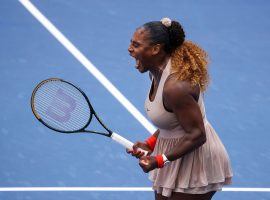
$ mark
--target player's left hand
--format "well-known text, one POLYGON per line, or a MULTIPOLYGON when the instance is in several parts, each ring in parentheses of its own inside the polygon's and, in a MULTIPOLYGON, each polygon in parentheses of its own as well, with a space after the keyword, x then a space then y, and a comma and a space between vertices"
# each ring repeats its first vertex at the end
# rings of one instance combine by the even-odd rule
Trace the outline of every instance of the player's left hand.
POLYGON ((152 170, 158 167, 157 162, 155 157, 151 156, 142 156, 139 161, 139 164, 141 168, 142 168, 145 173, 147 173, 152 170))

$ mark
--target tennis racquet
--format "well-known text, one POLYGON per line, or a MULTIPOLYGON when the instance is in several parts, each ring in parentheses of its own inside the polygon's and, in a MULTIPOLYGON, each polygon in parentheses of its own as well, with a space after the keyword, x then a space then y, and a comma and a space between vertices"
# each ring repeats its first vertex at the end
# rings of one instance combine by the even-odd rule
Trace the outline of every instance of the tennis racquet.
MULTIPOLYGON (((57 78, 50 78, 45 80, 44 80, 37 85, 33 91, 31 98, 31 107, 33 112, 35 116, 42 124, 51 129, 58 132, 65 133, 92 133, 101 135, 109 137, 126 148, 131 150, 133 146, 133 143, 116 133, 107 128, 98 116, 85 93, 81 89, 70 83, 64 80, 57 78), (104 129, 104 132, 90 130, 86 130, 91 121, 95 117, 99 123, 104 129)), ((139 149, 141 151, 147 154, 147 151, 139 149)))

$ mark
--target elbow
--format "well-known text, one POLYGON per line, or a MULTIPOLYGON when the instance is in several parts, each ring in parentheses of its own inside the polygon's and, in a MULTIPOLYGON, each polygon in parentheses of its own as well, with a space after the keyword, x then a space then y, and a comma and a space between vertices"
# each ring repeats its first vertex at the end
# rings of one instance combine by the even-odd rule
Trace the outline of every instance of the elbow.
POLYGON ((199 129, 195 132, 197 132, 197 137, 195 137, 196 139, 195 138, 197 145, 196 146, 198 147, 204 145, 202 144, 206 143, 207 139, 206 134, 204 130, 199 130, 199 129))
POLYGON ((191 134, 185 138, 192 144, 193 144, 194 147, 197 148, 201 146, 205 143, 206 143, 207 139, 205 131, 200 129, 193 129, 192 134, 191 134))

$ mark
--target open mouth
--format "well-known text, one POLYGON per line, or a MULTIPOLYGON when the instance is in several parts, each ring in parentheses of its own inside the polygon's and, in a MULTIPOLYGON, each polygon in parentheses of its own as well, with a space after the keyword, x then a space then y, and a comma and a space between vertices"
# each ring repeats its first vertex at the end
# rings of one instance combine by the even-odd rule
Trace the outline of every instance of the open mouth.
POLYGON ((131 54, 129 55, 135 59, 135 68, 139 70, 140 71, 144 70, 143 69, 142 63, 139 58, 131 54))
POLYGON ((135 58, 136 64, 135 65, 136 69, 138 69, 140 65, 140 61, 139 60, 135 58))

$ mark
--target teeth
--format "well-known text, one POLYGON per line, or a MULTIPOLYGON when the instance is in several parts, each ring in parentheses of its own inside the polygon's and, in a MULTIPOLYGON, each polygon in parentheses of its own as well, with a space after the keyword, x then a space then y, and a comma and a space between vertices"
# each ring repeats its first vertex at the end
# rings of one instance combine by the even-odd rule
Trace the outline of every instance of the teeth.
POLYGON ((135 67, 137 70, 139 66, 139 62, 136 58, 136 62, 135 67))
POLYGON ((140 65, 139 64, 139 60, 136 60, 136 66, 140 65))

